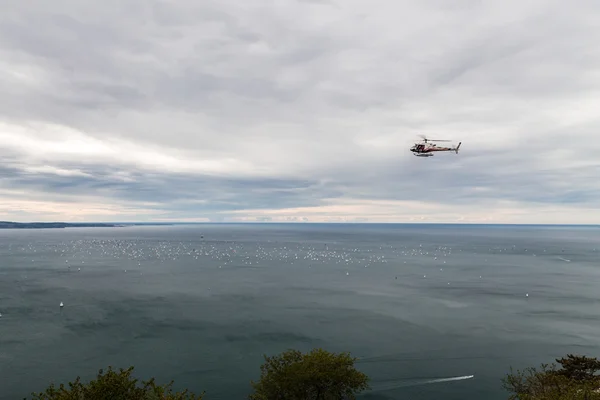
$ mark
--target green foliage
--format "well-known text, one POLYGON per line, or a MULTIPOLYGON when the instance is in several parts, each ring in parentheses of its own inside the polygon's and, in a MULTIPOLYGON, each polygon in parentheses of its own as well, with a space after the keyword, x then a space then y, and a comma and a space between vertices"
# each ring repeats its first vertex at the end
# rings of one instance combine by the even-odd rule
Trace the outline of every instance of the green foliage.
POLYGON ((138 380, 131 377, 133 366, 126 370, 120 368, 118 372, 109 367, 106 373, 100 370, 95 381, 93 380, 87 384, 83 384, 78 376, 74 382, 68 382, 68 388, 62 383, 58 388, 52 383, 44 392, 32 394, 34 400, 202 400, 204 394, 197 396, 187 391, 173 393, 171 387, 173 382, 166 385, 158 386, 153 378, 148 381, 142 381, 142 386, 138 386, 138 380))
POLYGON ((304 354, 296 350, 289 350, 279 355, 272 357, 265 356, 265 362, 261 367, 261 376, 259 382, 251 382, 254 392, 249 396, 249 400, 330 400, 355 399, 355 394, 370 388, 368 384, 369 378, 364 374, 356 370, 354 366, 355 358, 351 358, 348 353, 334 354, 321 349, 315 349, 308 353, 304 354))
MULTIPOLYGON (((261 368, 261 375, 258 382, 250 382, 254 392, 249 396, 249 400, 352 400, 359 393, 370 388, 368 376, 356 369, 354 365, 356 359, 351 357, 349 353, 334 354, 321 349, 314 349, 307 354, 293 349, 271 357, 265 356, 265 361, 261 368)), ((511 372, 502 380, 503 386, 510 394, 509 400, 600 400, 600 362, 595 358, 570 354, 563 358, 555 360, 558 364, 542 364, 540 368, 528 368, 522 371, 511 372)), ((132 377, 133 367, 116 371, 109 367, 107 372, 100 370, 96 378, 85 385, 79 377, 73 382, 57 387, 52 383, 44 392, 32 394, 32 400, 203 400, 204 393, 196 395, 186 390, 182 392, 172 392, 173 381, 166 385, 156 385, 154 378, 140 382, 132 377)))
POLYGON ((510 400, 600 400, 600 377, 596 374, 600 369, 600 362, 593 358, 581 356, 568 355, 567 357, 555 360, 562 366, 558 370, 556 364, 542 364, 540 369, 528 368, 523 371, 512 372, 503 379, 503 387, 511 393, 510 400))
POLYGON ((586 381, 598 382, 600 377, 596 374, 600 369, 600 362, 595 358, 591 358, 584 356, 577 356, 570 354, 565 358, 555 360, 563 367, 557 373, 572 380, 581 382, 586 381))

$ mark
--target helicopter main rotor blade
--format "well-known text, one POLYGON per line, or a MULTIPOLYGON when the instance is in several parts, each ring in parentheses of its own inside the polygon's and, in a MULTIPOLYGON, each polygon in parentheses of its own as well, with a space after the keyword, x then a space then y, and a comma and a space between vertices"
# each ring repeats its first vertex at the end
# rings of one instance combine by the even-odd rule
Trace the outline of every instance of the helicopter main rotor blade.
POLYGON ((450 142, 453 140, 441 140, 431 139, 424 137, 423 136, 423 140, 426 142, 450 142))
POLYGON ((417 135, 426 141, 437 142, 450 142, 453 140, 442 140, 430 139, 423 134, 421 134, 417 135))

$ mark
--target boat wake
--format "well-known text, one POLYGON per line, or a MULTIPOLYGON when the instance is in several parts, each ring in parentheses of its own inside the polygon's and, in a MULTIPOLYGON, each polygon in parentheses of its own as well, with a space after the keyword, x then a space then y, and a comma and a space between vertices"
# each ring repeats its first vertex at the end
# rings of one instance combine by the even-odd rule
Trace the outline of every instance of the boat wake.
POLYGON ((426 383, 438 383, 443 382, 456 381, 470 379, 474 378, 474 375, 467 375, 469 376, 465 376, 446 378, 435 379, 425 382, 426 383))
POLYGON ((465 375, 467 376, 450 377, 446 378, 426 379, 413 379, 403 382, 398 382, 385 384, 381 385, 376 385, 371 391, 378 392, 392 390, 399 388, 432 384, 447 382, 458 381, 466 380, 474 378, 474 375, 465 375))

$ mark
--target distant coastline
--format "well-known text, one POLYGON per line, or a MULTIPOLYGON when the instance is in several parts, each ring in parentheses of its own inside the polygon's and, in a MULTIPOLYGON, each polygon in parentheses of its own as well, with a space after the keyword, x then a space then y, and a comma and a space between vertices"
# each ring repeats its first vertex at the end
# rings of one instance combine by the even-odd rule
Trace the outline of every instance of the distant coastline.
POLYGON ((156 224, 148 223, 76 223, 54 222, 39 222, 23 223, 4 221, 0 221, 0 229, 50 229, 71 228, 94 227, 121 227, 143 225, 171 225, 166 223, 154 223, 156 224))
POLYGON ((543 224, 485 223, 454 223, 432 222, 391 222, 387 223, 363 222, 297 222, 291 221, 279 222, 255 221, 233 222, 181 222, 177 221, 167 222, 85 222, 77 223, 55 222, 22 222, 0 221, 0 230, 5 229, 49 229, 93 227, 122 227, 145 226, 187 226, 226 225, 252 225, 275 226, 326 226, 330 227, 339 226, 362 226, 381 227, 443 228, 556 228, 600 228, 600 224, 543 224))

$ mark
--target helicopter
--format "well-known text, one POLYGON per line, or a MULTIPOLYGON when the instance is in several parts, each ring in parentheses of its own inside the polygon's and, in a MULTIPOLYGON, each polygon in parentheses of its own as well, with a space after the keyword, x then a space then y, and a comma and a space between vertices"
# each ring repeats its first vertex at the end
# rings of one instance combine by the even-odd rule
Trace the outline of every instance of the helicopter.
POLYGON ((423 138, 423 143, 417 143, 409 149, 415 156, 422 157, 432 157, 434 152, 447 151, 455 151, 457 155, 462 142, 459 142, 458 146, 454 147, 439 147, 434 143, 429 145, 429 142, 450 142, 450 140, 438 140, 430 139, 423 135, 418 135, 423 138))

